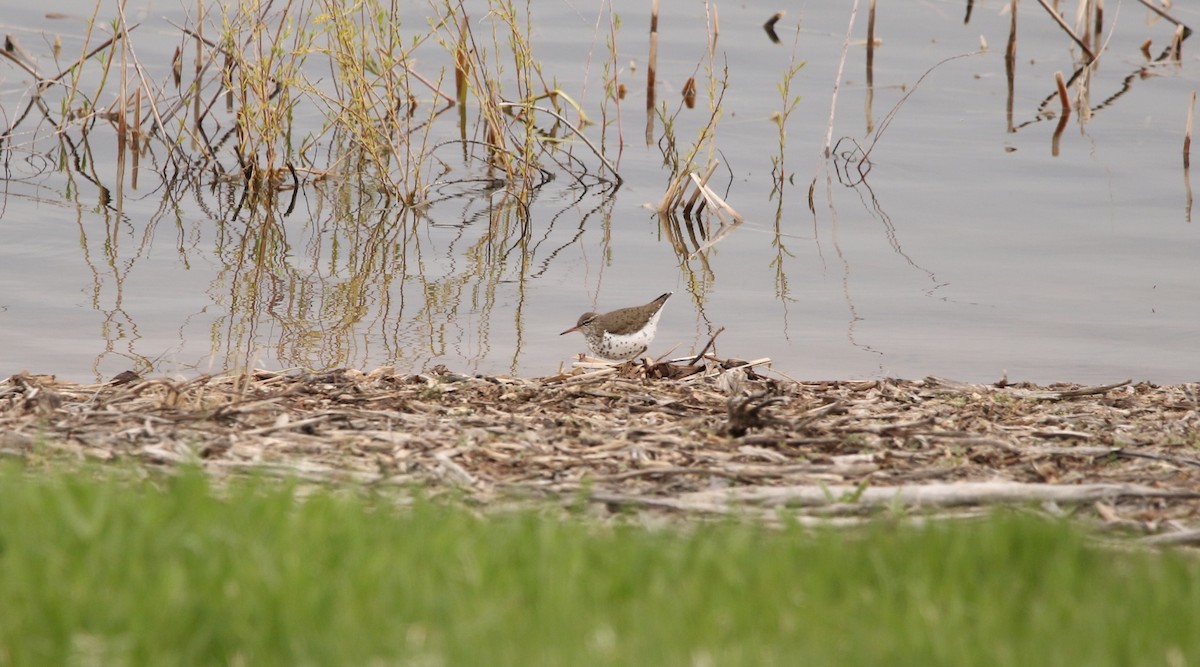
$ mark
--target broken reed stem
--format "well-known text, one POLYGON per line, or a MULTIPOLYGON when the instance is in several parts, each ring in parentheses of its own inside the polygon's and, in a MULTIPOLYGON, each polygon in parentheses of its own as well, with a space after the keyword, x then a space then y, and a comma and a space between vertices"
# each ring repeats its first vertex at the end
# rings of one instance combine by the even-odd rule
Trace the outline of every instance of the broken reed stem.
POLYGON ((1056 71, 1055 76, 1056 85, 1063 114, 1068 115, 1071 111, 1071 106, 1062 71, 1056 71))
POLYGON ((738 225, 744 223, 744 218, 738 213, 726 202, 709 187, 703 184, 698 176, 693 172, 689 174, 695 184, 701 191, 709 207, 714 211, 724 224, 728 224, 724 219, 722 212, 728 213, 732 218, 734 223, 738 225))
POLYGON ((1183 145, 1183 163, 1185 170, 1190 168, 1190 151, 1194 117, 1194 113, 1197 97, 1197 92, 1193 91, 1188 109, 1187 115, 1184 144, 1183 145))
MULTIPOLYGON (((718 165, 718 164, 714 159, 708 166, 703 176, 700 180, 702 184, 706 186, 718 165)), ((684 206, 685 212, 691 210, 702 193, 698 189, 693 192, 684 206)))

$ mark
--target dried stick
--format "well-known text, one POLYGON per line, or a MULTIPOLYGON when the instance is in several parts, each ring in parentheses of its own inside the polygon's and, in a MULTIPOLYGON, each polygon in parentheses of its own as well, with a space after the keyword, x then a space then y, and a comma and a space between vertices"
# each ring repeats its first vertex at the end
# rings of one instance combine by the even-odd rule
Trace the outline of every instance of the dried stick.
POLYGON ((1178 488, 1174 489, 1135 484, 1109 483, 1066 485, 996 481, 992 482, 950 482, 887 487, 881 486, 866 488, 846 485, 773 487, 761 486, 740 487, 683 494, 680 500, 721 505, 736 503, 761 503, 771 506, 824 506, 845 504, 872 507, 887 507, 895 505, 947 506, 1050 501, 1066 503, 1081 503, 1120 497, 1163 498, 1179 498, 1200 497, 1200 491, 1178 488))
POLYGON ((686 366, 695 366, 715 343, 716 338, 726 329, 722 326, 712 335, 707 343, 702 349, 686 366))
POLYGON ((744 222, 744 218, 709 187, 701 182, 699 177, 694 172, 689 174, 698 189, 700 189, 706 201, 709 205, 723 221, 722 211, 728 212, 732 217, 735 224, 740 224, 744 222))

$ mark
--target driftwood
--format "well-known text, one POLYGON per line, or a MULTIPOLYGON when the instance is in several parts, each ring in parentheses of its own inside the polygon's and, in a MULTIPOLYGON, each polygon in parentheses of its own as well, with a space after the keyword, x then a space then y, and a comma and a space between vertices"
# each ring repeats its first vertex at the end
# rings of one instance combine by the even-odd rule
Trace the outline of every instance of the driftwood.
POLYGON ((1157 386, 1127 382, 1093 387, 967 384, 933 377, 922 381, 802 382, 771 376, 766 359, 743 362, 706 357, 609 365, 585 362, 547 378, 470 377, 440 368, 421 374, 355 370, 147 380, 124 374, 109 384, 81 385, 23 373, 0 381, 0 457, 57 465, 64 460, 132 461, 168 471, 182 465, 200 466, 216 478, 251 473, 318 483, 397 489, 415 485, 484 503, 589 501, 594 508, 688 516, 729 515, 774 520, 782 513, 802 523, 852 524, 882 514, 935 518, 976 514, 987 506, 1019 504, 1074 515, 1111 528, 1148 534, 1147 544, 1195 544, 1200 538, 1200 385, 1157 386))
POLYGON ((1039 502, 1080 503, 1127 498, 1200 498, 1200 490, 1165 489, 1133 484, 1085 484, 1065 485, 1011 482, 956 482, 867 488, 842 485, 821 486, 745 487, 685 494, 679 500, 686 502, 737 504, 752 503, 770 506, 820 506, 847 505, 857 507, 882 507, 897 506, 917 508, 1039 502))

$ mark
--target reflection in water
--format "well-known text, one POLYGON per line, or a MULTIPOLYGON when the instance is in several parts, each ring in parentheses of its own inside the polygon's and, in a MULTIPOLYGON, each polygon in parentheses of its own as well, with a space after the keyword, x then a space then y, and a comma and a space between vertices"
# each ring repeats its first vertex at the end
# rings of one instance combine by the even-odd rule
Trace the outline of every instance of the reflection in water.
POLYGON ((1186 195, 1185 202, 1185 218, 1190 224, 1193 199, 1190 183, 1190 153, 1195 110, 1197 94, 1194 90, 1191 95, 1190 101, 1188 109, 1183 150, 1183 175, 1186 195))
MULTIPOLYGON (((623 217, 647 199, 656 199, 671 178, 690 179, 696 164, 709 163, 729 137, 766 139, 722 160, 739 170, 729 175, 737 205, 753 219, 744 227, 682 204, 659 213, 660 242, 669 243, 703 322, 718 272, 726 282, 740 261, 758 267, 771 263, 757 285, 760 311, 746 327, 773 327, 788 338, 788 311, 797 294, 807 299, 809 269, 821 280, 832 242, 842 269, 842 307, 832 283, 835 320, 848 310, 847 337, 860 349, 875 350, 856 339, 860 313, 872 317, 866 294, 867 261, 839 225, 850 219, 826 187, 830 208, 818 214, 815 180, 808 202, 813 215, 811 237, 793 215, 803 204, 784 194, 794 186, 797 146, 786 143, 791 96, 786 87, 797 69, 796 45, 803 41, 804 58, 829 53, 831 31, 811 24, 800 41, 799 25, 788 71, 781 48, 771 62, 778 69, 747 77, 742 43, 730 51, 736 86, 724 100, 726 79, 708 46, 707 70, 699 75, 700 95, 709 92, 709 114, 671 113, 653 80, 676 80, 681 43, 664 17, 663 48, 671 52, 647 76, 647 136, 659 150, 630 150, 637 202, 616 210, 617 175, 606 159, 615 143, 618 157, 629 128, 618 113, 604 115, 618 88, 602 99, 599 124, 589 128, 583 112, 594 100, 578 94, 579 104, 531 78, 514 83, 496 62, 512 63, 489 44, 470 55, 472 67, 455 67, 462 84, 494 65, 494 79, 471 81, 478 98, 446 97, 435 64, 427 83, 396 89, 355 90, 348 86, 353 53, 338 51, 344 59, 304 81, 322 87, 318 101, 327 104, 357 95, 382 101, 347 127, 323 126, 319 114, 298 104, 296 132, 278 135, 277 160, 256 160, 238 133, 247 98, 234 96, 238 68, 255 64, 243 53, 235 68, 225 46, 202 44, 199 34, 182 30, 181 43, 197 46, 197 56, 181 55, 178 48, 172 64, 184 87, 195 64, 194 94, 172 97, 168 86, 131 89, 124 115, 30 95, 23 132, 36 120, 58 151, 30 151, 31 161, 57 153, 59 174, 53 174, 74 203, 83 257, 92 277, 83 281, 98 314, 105 350, 95 359, 130 358, 145 375, 171 339, 146 341, 157 314, 137 304, 139 280, 153 282, 176 266, 181 275, 200 264, 211 270, 192 289, 212 305, 198 305, 166 325, 182 341, 204 329, 213 366, 233 370, 267 362, 320 369, 390 362, 417 370, 444 356, 480 365, 488 356, 538 357, 528 319, 560 295, 554 288, 538 291, 535 280, 562 281, 571 263, 586 264, 588 290, 596 294, 632 279, 615 269, 639 244, 613 231, 614 209, 623 217), (168 138, 151 118, 149 94, 170 127, 187 125, 187 131, 168 138), (759 124, 775 105, 773 89, 784 88, 777 129, 759 124), (515 177, 511 166, 537 152, 536 166, 515 177), (584 151, 580 132, 600 137, 600 150, 584 151), (147 266, 156 239, 158 272, 147 266), (754 231, 768 232, 771 242, 754 243, 754 231), (770 155, 770 197, 767 194, 765 155, 770 155), (719 257, 716 243, 737 247, 719 257), (579 128, 563 118, 578 112, 579 128), (507 162, 497 152, 501 144, 511 153, 507 162)), ((874 119, 875 67, 906 65, 877 52, 876 2, 868 4, 864 134, 834 146, 832 173, 879 225, 868 228, 869 240, 905 276, 934 296, 950 271, 924 249, 917 251, 912 220, 901 215, 898 196, 885 209, 883 174, 872 172, 872 151, 902 108, 908 94, 881 119, 874 119)), ((384 51, 377 74, 390 85, 418 78, 418 61, 458 63, 469 22, 456 9, 438 21, 437 38, 450 45, 446 53, 384 51)), ((1015 132, 1026 125, 1056 119, 1052 150, 1057 153, 1069 114, 1058 111, 1052 96, 1039 108, 1020 112, 1035 117, 1020 126, 1014 121, 1017 16, 1012 2, 1007 50, 1006 129, 1015 132)), ((1095 106, 1091 78, 1096 72, 1080 65, 1071 78, 1080 122, 1129 91, 1134 79, 1157 74, 1153 63, 1140 65, 1119 91, 1095 106)), ((605 81, 615 82, 628 49, 618 49, 615 21, 607 47, 605 81)), ((1074 30, 1084 45, 1101 54, 1103 14, 1074 30)), ((1179 62, 1181 44, 1190 31, 1179 28, 1156 62, 1179 62)), ((265 101, 296 100, 297 90, 282 98, 277 83, 263 90, 265 101)), ((809 103, 815 102, 807 86, 825 70, 797 80, 809 103)), ((369 33, 371 50, 398 35, 369 33)), ((1191 196, 1187 164, 1184 173, 1189 220, 1191 196)), ((657 56, 657 22, 652 21, 652 56, 657 56)), ((278 29, 282 14, 265 16, 278 29)), ((754 68, 769 60, 755 53, 754 68)), ((646 46, 639 28, 636 50, 646 46)), ((696 190, 692 204, 706 206, 696 190)))
MULTIPOLYGON (((1081 4, 1076 28, 1071 28, 1056 9, 1043 0, 1038 0, 1053 19, 1082 51, 1084 56, 1065 83, 1065 87, 1075 86, 1077 97, 1074 105, 1062 104, 1060 114, 1049 108, 1064 86, 1060 79, 1057 89, 1049 93, 1038 106, 1037 115, 1032 119, 1014 126, 1015 71, 1017 48, 1017 22, 1019 2, 1011 0, 1006 10, 1010 16, 1010 25, 1005 54, 1005 69, 1007 86, 1006 107, 1007 130, 1012 134, 1027 126, 1058 117, 1059 121, 1053 134, 1051 152, 1056 157, 1059 153, 1059 141, 1072 105, 1079 111, 1081 123, 1088 123, 1095 112, 1109 106, 1130 90, 1135 79, 1146 77, 1147 71, 1142 67, 1125 77, 1119 89, 1094 107, 1090 103, 1092 74, 1098 63, 1096 51, 1104 46, 1102 39, 1104 22, 1103 3, 1089 1, 1081 4)), ((1162 9, 1143 1, 1143 5, 1176 27, 1171 40, 1156 58, 1151 58, 1148 40, 1142 47, 1147 59, 1159 62, 1177 60, 1182 42, 1193 32, 1190 28, 1162 9)), ((965 23, 970 21, 972 5, 968 0, 965 23)))
MULTIPOLYGON (((800 43, 800 30, 796 28, 788 68, 778 86, 783 110, 772 114, 778 128, 778 142, 777 153, 771 156, 772 173, 771 190, 768 198, 776 203, 773 218, 774 224, 772 246, 774 250, 771 266, 774 272, 774 283, 775 297, 779 301, 783 318, 782 336, 790 341, 790 304, 795 301, 791 294, 786 268, 786 259, 794 259, 795 255, 789 251, 783 240, 789 235, 784 232, 784 204, 788 187, 795 184, 795 174, 790 172, 786 162, 788 142, 788 122, 800 99, 798 95, 793 94, 794 79, 806 63, 798 60, 798 51, 800 43)), ((817 243, 819 253, 821 246, 817 243)))
MULTIPOLYGON (((213 300, 225 307, 222 341, 224 357, 253 364, 257 346, 274 339, 276 355, 284 364, 308 368, 356 366, 364 359, 384 357, 397 365, 420 368, 434 358, 455 350, 472 363, 479 363, 490 351, 489 334, 499 286, 506 282, 524 283, 536 259, 526 207, 493 191, 463 181, 431 193, 432 204, 422 209, 388 207, 363 184, 333 179, 328 189, 317 191, 309 219, 283 222, 270 208, 256 208, 240 230, 216 248, 225 268, 213 286, 213 300), (386 349, 382 352, 368 348, 373 339, 386 349), (460 222, 435 224, 434 219, 460 222)), ((521 298, 517 299, 515 328, 518 340, 522 339, 521 298)))
MULTIPOLYGON (((1016 131, 1013 124, 1014 112, 1015 84, 1015 68, 1017 49, 1017 19, 1019 2, 1012 0, 1009 6, 1010 18, 1010 25, 1005 54, 1005 67, 1007 88, 1006 105, 1006 124, 1007 132, 1012 133, 1016 131)), ((967 17, 969 21, 970 13, 969 8, 967 17)))
POLYGON ((99 199, 95 207, 81 205, 75 208, 80 247, 83 261, 92 277, 89 305, 102 316, 99 329, 103 347, 94 360, 92 370, 98 375, 101 364, 110 357, 121 357, 138 372, 144 374, 152 369, 157 360, 145 357, 136 350, 141 337, 137 323, 125 308, 126 282, 141 260, 151 253, 156 225, 163 217, 156 216, 149 220, 132 249, 122 243, 133 234, 135 224, 124 213, 125 194, 123 180, 125 175, 124 148, 135 151, 137 147, 133 141, 125 144, 119 154, 116 181, 109 184, 97 170, 89 133, 85 130, 75 137, 65 133, 58 135, 61 159, 60 166, 71 166, 62 170, 69 182, 68 196, 76 196, 84 190, 73 182, 78 175, 96 187, 99 199), (84 211, 94 210, 103 222, 102 235, 94 234, 95 226, 85 219, 84 211))
MULTIPOLYGON (((101 195, 99 207, 80 202, 76 208, 82 255, 94 278, 90 306, 103 315, 101 335, 105 345, 92 366, 99 377, 101 364, 115 355, 129 360, 140 375, 152 374, 169 349, 154 359, 141 355, 139 326, 125 306, 127 281, 148 258, 163 221, 176 232, 179 272, 212 257, 219 267, 207 290, 213 305, 187 318, 197 324, 208 322, 211 350, 210 364, 171 358, 171 369, 242 371, 265 363, 313 369, 360 366, 380 358, 407 368, 423 368, 434 358, 453 353, 476 365, 489 356, 500 287, 516 283, 515 302, 504 303, 506 336, 516 336, 513 369, 523 349, 525 286, 545 273, 561 250, 577 243, 590 219, 610 219, 615 185, 605 180, 575 182, 557 212, 533 225, 529 216, 531 201, 520 201, 493 185, 497 179, 487 167, 473 177, 460 167, 457 180, 442 179, 426 192, 424 207, 392 206, 386 190, 378 187, 351 141, 333 143, 342 153, 328 157, 343 170, 301 190, 283 186, 253 190, 240 181, 192 176, 160 182, 149 194, 137 194, 139 202, 158 197, 157 214, 139 222, 128 219, 119 208, 129 200, 130 169, 119 167, 111 177, 96 170, 88 133, 59 135, 66 179, 86 178, 101 195), (180 212, 187 197, 208 216, 187 223, 180 212), (100 229, 82 219, 87 210, 95 210, 105 225, 100 229), (592 206, 579 220, 578 206, 592 206)), ((91 189, 70 186, 72 196, 91 189)), ((153 158, 153 149, 143 143, 139 147, 153 158)), ((532 190, 535 199, 547 182, 532 190)))
MULTIPOLYGON (((1038 110, 1034 118, 1013 126, 1010 113, 1009 127, 1012 132, 1054 118, 1058 115, 1051 107, 1055 99, 1065 98, 1065 89, 1073 87, 1076 91, 1075 103, 1060 102, 1061 115, 1052 138, 1052 155, 1057 156, 1059 152, 1059 141, 1071 108, 1078 110, 1081 123, 1089 123, 1093 114, 1110 106, 1130 91, 1135 80, 1149 76, 1151 71, 1141 66, 1125 77, 1116 91, 1095 105, 1091 105, 1091 80, 1099 61, 1090 47, 1091 42, 1103 47, 1100 37, 1103 21, 1103 9, 1099 3, 1089 2, 1082 9, 1080 31, 1085 37, 1079 37, 1051 7, 1046 8, 1060 25, 1083 50, 1086 59, 1079 64, 1064 84, 1059 77, 1056 89, 1048 94, 1038 106, 1038 110)), ((1159 63, 1177 62, 1182 42, 1193 33, 1191 29, 1165 12, 1147 3, 1143 3, 1157 14, 1175 26, 1171 41, 1152 62, 1159 63)), ((1014 14, 1010 36, 1010 51, 1015 54, 1016 19, 1014 14)), ((1009 107, 1011 111, 1012 75, 1010 71, 1009 76, 1009 107)), ((1148 45, 1144 45, 1143 50, 1149 59, 1148 45)))

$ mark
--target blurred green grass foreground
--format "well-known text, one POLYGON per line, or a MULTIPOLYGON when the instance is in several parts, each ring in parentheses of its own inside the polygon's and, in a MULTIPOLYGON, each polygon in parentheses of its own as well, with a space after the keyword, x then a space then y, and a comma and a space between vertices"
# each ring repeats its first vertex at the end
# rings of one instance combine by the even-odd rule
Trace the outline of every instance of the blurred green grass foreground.
POLYGON ((1073 526, 1010 513, 975 522, 933 522, 924 528, 884 521, 862 530, 765 527, 747 522, 681 522, 651 527, 633 517, 605 520, 532 509, 481 514, 455 502, 422 500, 402 504, 383 496, 248 480, 214 486, 199 472, 151 480, 99 471, 35 471, 11 466, 0 469, 0 665, 1196 665, 1200 659, 1200 559, 1186 551, 1153 552, 1100 546, 1073 526))

